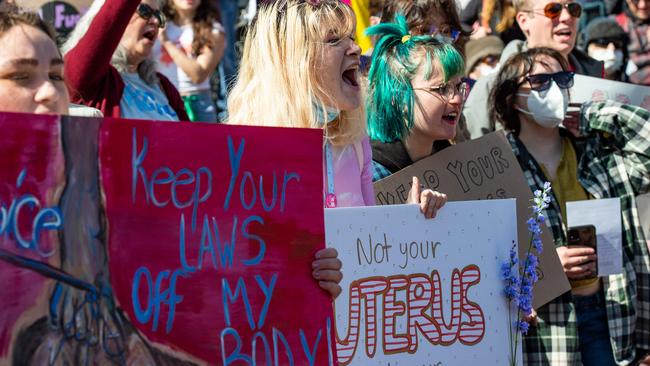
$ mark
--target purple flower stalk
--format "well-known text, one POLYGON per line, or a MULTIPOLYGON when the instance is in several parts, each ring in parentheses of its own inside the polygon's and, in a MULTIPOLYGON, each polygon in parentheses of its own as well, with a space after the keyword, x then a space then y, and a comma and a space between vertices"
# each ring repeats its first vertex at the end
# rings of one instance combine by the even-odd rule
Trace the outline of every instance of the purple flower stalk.
POLYGON ((516 359, 516 350, 519 337, 519 333, 527 334, 529 327, 528 321, 522 320, 522 315, 528 316, 532 313, 533 293, 534 284, 538 281, 537 271, 538 263, 537 255, 541 253, 543 248, 541 237, 542 227, 546 219, 544 213, 551 200, 550 194, 551 186, 550 182, 545 182, 542 190, 535 190, 533 200, 534 205, 532 206, 533 216, 526 222, 530 233, 530 241, 522 268, 519 261, 515 245, 511 248, 508 262, 502 264, 501 271, 502 278, 505 282, 504 293, 509 304, 517 304, 517 314, 514 322, 508 320, 514 327, 510 328, 511 350, 511 356, 510 364, 514 366, 516 359), (513 342, 513 328, 515 332, 513 342))

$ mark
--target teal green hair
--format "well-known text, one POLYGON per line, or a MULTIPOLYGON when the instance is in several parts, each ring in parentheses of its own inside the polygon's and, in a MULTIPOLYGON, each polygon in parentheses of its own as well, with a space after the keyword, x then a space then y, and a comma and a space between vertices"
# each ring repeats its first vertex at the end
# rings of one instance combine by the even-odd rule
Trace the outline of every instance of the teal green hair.
POLYGON ((464 58, 452 44, 444 41, 440 38, 429 35, 410 35, 405 17, 399 13, 395 18, 395 23, 382 23, 366 29, 366 35, 379 37, 374 49, 368 77, 369 85, 369 94, 367 102, 367 117, 368 131, 370 138, 384 142, 392 142, 403 138, 413 126, 415 99, 413 88, 411 82, 420 67, 424 67, 426 80, 430 79, 433 73, 435 60, 441 65, 445 83, 453 77, 464 74, 464 58), (416 60, 413 54, 424 51, 424 57, 416 60))

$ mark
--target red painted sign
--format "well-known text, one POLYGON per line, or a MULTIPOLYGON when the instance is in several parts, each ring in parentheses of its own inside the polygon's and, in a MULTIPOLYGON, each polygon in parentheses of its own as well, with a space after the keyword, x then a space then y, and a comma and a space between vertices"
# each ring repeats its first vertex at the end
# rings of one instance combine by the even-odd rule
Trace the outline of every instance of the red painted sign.
POLYGON ((199 364, 238 365, 266 364, 329 365, 336 363, 331 300, 310 275, 315 251, 324 247, 322 180, 322 132, 317 130, 283 129, 105 119, 55 118, 20 115, 21 119, 0 119, 0 127, 11 132, 0 144, 5 157, 0 172, 1 227, 0 271, 14 280, 0 292, 0 344, 0 363, 36 364, 51 361, 74 364, 193 362, 199 364), (32 196, 35 200, 23 205, 19 215, 16 202, 32 196), (9 229, 8 222, 18 220, 18 230, 9 229))
POLYGON ((109 238, 109 260, 112 284, 121 305, 131 320, 150 340, 182 350, 210 363, 227 364, 250 359, 255 352, 261 365, 278 358, 280 364, 328 364, 330 356, 328 346, 332 331, 328 329, 327 317, 331 312, 331 301, 311 277, 311 262, 317 248, 324 246, 322 194, 321 131, 198 125, 188 129, 186 125, 123 121, 105 125, 101 133, 100 153, 108 219, 111 226, 109 238))

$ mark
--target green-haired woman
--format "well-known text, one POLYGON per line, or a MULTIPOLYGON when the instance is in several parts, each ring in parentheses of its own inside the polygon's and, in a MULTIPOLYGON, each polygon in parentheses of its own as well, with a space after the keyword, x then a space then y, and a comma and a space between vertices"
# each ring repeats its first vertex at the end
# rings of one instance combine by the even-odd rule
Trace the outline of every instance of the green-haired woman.
POLYGON ((450 145, 449 140, 454 138, 458 121, 467 92, 467 85, 460 80, 464 70, 464 58, 451 44, 431 35, 409 35, 407 22, 403 16, 397 15, 395 23, 383 23, 372 27, 367 30, 368 35, 380 37, 375 47, 368 77, 369 85, 369 94, 367 102, 367 113, 368 129, 372 147, 374 171, 373 177, 374 181, 384 178, 450 145))

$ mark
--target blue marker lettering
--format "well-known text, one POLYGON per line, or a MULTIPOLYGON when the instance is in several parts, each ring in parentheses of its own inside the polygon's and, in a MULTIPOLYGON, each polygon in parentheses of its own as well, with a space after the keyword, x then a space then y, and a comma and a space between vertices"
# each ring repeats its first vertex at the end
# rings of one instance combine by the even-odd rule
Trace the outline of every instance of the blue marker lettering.
POLYGON ((314 365, 318 347, 322 332, 321 328, 318 331, 317 336, 313 347, 310 348, 303 330, 301 328, 299 332, 302 347, 304 352, 307 357, 310 366, 314 365))
POLYGON ((252 358, 255 365, 257 364, 257 340, 258 338, 262 339, 264 347, 265 356, 266 364, 267 366, 271 366, 272 359, 270 346, 266 337, 261 331, 255 333, 252 340, 252 358))
POLYGON ((238 218, 234 215, 231 231, 231 239, 229 243, 227 240, 222 242, 219 231, 216 219, 213 216, 212 220, 213 224, 213 228, 215 235, 215 239, 219 255, 222 268, 231 268, 233 263, 234 253, 236 242, 236 238, 238 218))
POLYGON ((300 177, 298 174, 294 173, 287 173, 285 170, 284 175, 284 177, 282 190, 280 210, 282 212, 284 212, 284 210, 286 199, 286 189, 288 184, 291 180, 295 180, 300 183, 300 177))
POLYGON ((231 170, 231 176, 227 193, 226 197, 224 201, 224 211, 227 211, 229 209, 230 203, 231 198, 239 171, 242 157, 244 152, 245 142, 243 138, 240 141, 239 146, 235 154, 232 138, 231 136, 228 136, 227 142, 228 144, 229 158, 231 170))
POLYGON ((260 288, 265 296, 265 300, 259 316, 258 323, 258 329, 261 329, 263 327, 268 310, 273 294, 274 288, 277 280, 278 274, 274 273, 268 286, 267 287, 260 275, 256 275, 255 278, 260 288))
MULTIPOLYGON (((291 349, 284 335, 280 331, 273 327, 272 331, 274 348, 274 365, 279 366, 278 343, 278 339, 282 341, 285 350, 285 354, 290 365, 294 365, 293 357, 293 353, 292 355, 291 349)), ((287 363, 281 363, 284 365, 287 363)))
POLYGON ((271 211, 274 207, 276 203, 277 197, 277 178, 276 173, 277 172, 273 171, 273 179, 272 196, 272 200, 270 205, 266 202, 264 190, 263 178, 261 175, 259 181, 260 189, 260 200, 262 204, 263 209, 267 212, 271 211))
POLYGON ((224 366, 227 366, 237 361, 242 361, 249 365, 252 365, 252 360, 250 356, 242 354, 240 352, 242 344, 241 339, 238 333, 235 329, 231 328, 226 328, 221 331, 220 337, 222 361, 224 366), (232 336, 236 339, 236 347, 234 351, 226 357, 225 344, 225 337, 229 335, 232 336))
POLYGON ((196 269, 188 264, 186 257, 186 253, 185 224, 184 215, 182 212, 180 217, 179 242, 179 257, 183 270, 187 273, 192 273, 196 271, 196 269))
POLYGON ((245 265, 250 266, 259 264, 263 259, 265 255, 266 247, 264 239, 257 235, 250 234, 248 230, 248 225, 252 222, 257 222, 264 226, 264 220, 259 216, 254 215, 249 217, 243 222, 242 227, 242 235, 245 239, 254 240, 259 243, 259 248, 258 255, 251 259, 244 260, 241 262, 245 265))
POLYGON ((237 282, 234 294, 231 291, 226 278, 222 278, 222 303, 223 307, 225 324, 229 327, 231 326, 230 313, 228 304, 237 300, 241 293, 242 300, 244 303, 247 319, 251 330, 255 330, 255 323, 249 299, 247 295, 245 282, 241 276, 237 282))
POLYGON ((134 276, 132 287, 132 300, 134 312, 137 320, 142 324, 147 323, 151 317, 152 309, 151 305, 152 291, 153 284, 151 275, 149 271, 146 267, 139 267, 134 276), (139 290, 141 278, 144 275, 147 286, 147 297, 146 307, 143 309, 140 303, 139 296, 139 290))

